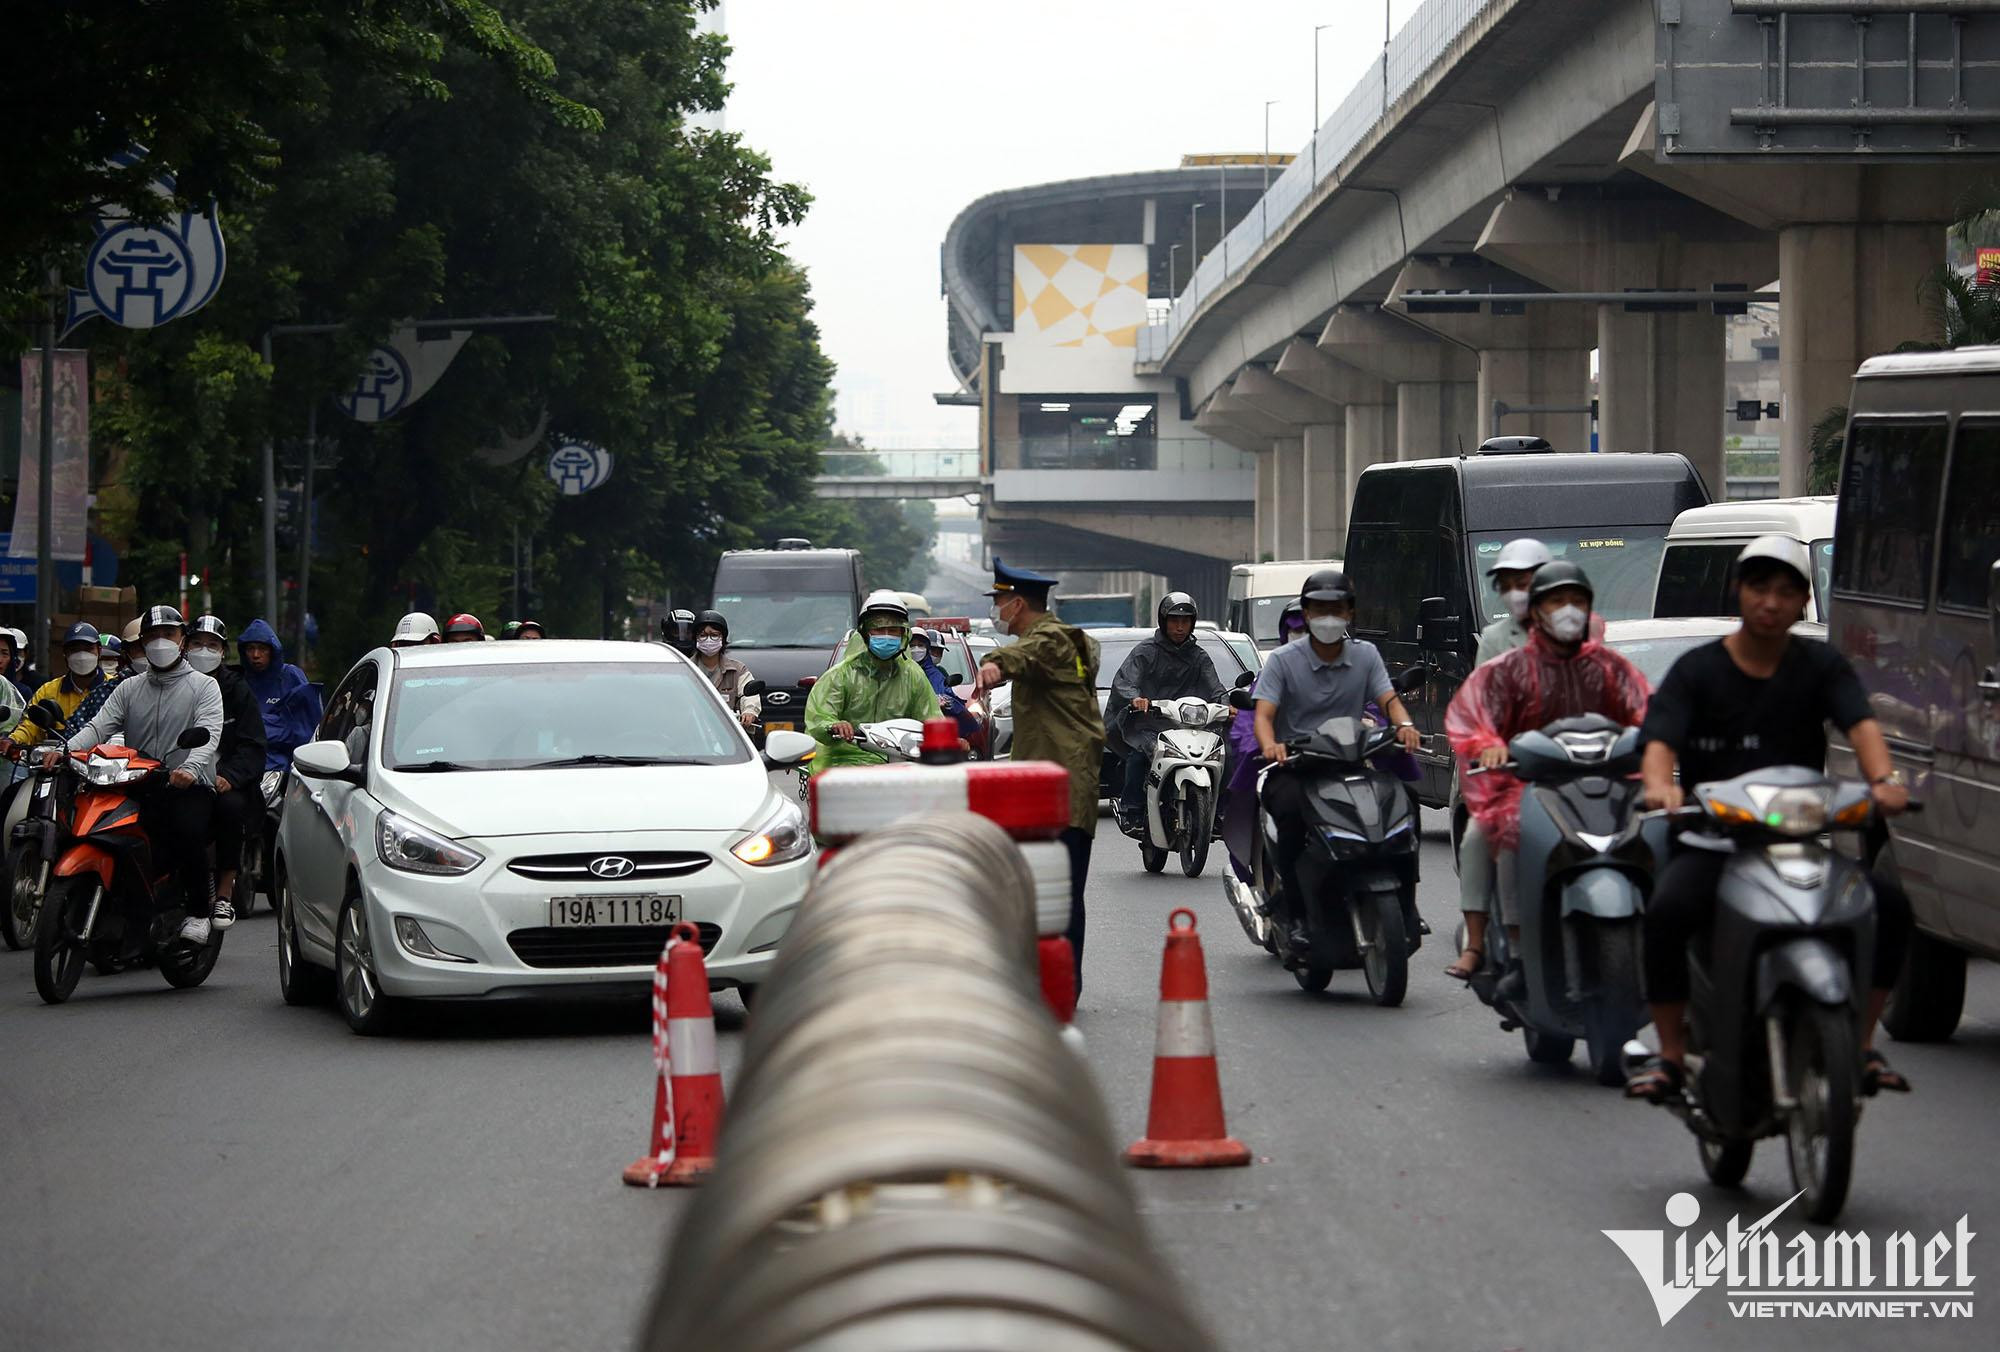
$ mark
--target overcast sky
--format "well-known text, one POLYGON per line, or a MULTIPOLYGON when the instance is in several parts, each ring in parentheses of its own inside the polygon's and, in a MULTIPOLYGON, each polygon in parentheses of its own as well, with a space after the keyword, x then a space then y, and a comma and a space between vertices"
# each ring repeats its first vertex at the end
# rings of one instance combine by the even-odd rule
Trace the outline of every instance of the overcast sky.
MULTIPOLYGON (((1174 167, 1183 153, 1261 150, 1265 99, 1281 100, 1270 112, 1270 149, 1294 153, 1308 141, 1313 125, 1313 28, 1320 23, 1320 112, 1327 117, 1381 52, 1385 0, 1254 0, 1238 5, 1165 0, 727 0, 726 29, 734 50, 728 125, 772 158, 777 175, 808 187, 816 203, 787 245, 810 273, 826 349, 837 364, 838 424, 883 448, 973 445, 977 411, 938 407, 931 396, 951 387, 938 252, 952 218, 990 191, 1091 175, 1174 167)), ((1398 28, 1419 8, 1420 0, 1386 0, 1398 28)))

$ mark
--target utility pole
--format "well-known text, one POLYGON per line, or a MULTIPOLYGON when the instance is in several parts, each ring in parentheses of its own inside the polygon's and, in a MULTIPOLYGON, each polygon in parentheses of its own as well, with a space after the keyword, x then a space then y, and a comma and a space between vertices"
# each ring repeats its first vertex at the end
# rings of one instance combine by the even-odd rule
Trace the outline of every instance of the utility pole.
POLYGON ((1321 127, 1320 106, 1320 34, 1333 25, 1316 25, 1313 31, 1313 118, 1311 159, 1314 181, 1318 182, 1317 149, 1318 135, 1321 127))
POLYGON ((54 611, 56 572, 52 551, 52 445, 54 430, 54 355, 56 339, 56 306, 61 293, 59 273, 51 268, 47 295, 48 307, 43 325, 40 359, 40 404, 38 412, 37 573, 35 632, 30 651, 44 679, 51 668, 50 628, 54 611))
MULTIPOLYGON (((278 604, 278 565, 277 558, 275 449, 268 416, 261 457, 263 558, 264 566, 264 612, 275 626, 281 619, 278 604)), ((271 332, 268 327, 261 338, 261 354, 269 380, 273 367, 271 332)))
POLYGON ((1191 276, 1198 266, 1201 258, 1199 247, 1198 213, 1206 204, 1201 202, 1195 202, 1191 208, 1191 237, 1190 241, 1191 261, 1191 276))
POLYGON ((1269 109, 1281 100, 1272 99, 1264 102, 1264 142, 1263 165, 1263 192, 1268 193, 1270 177, 1270 158, 1269 109))
POLYGON ((309 404, 299 522, 300 538, 298 580, 297 650, 299 663, 303 665, 307 648, 307 618, 309 606, 309 583, 313 541, 313 509, 317 438, 317 402, 309 404))

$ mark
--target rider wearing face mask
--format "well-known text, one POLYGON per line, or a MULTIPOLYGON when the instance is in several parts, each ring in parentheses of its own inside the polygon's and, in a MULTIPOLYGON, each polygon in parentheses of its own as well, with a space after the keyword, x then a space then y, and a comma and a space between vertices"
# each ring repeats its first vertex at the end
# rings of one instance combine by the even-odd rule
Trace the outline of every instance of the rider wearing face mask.
POLYGON ((727 654, 728 621, 721 612, 712 609, 702 611, 694 617, 693 653, 696 665, 717 689, 725 704, 746 726, 755 724, 761 712, 761 698, 742 694, 742 688, 754 679, 748 667, 741 661, 727 654))
MULTIPOLYGON (((1645 678, 1629 660, 1591 637, 1594 591, 1586 574, 1577 564, 1556 560, 1537 569, 1530 590, 1530 630, 1525 644, 1475 669, 1456 694, 1446 713, 1446 731, 1464 769, 1475 763, 1490 771, 1506 762, 1508 740, 1562 718, 1598 714, 1624 725, 1637 725, 1644 717, 1649 693, 1645 678)), ((1459 777, 1465 802, 1492 849, 1502 921, 1511 940, 1518 940, 1518 902, 1513 884, 1518 843, 1521 780, 1498 772, 1459 777)), ((1462 897, 1468 944, 1446 974, 1467 980, 1483 962, 1487 918, 1484 888, 1462 897)), ((1502 992, 1519 983, 1518 956, 1503 979, 1502 992)))
POLYGON ((857 724, 900 718, 924 720, 938 716, 937 698, 925 674, 904 655, 911 627, 908 609, 895 591, 877 590, 865 599, 844 656, 813 684, 806 704, 805 729, 821 746, 812 763, 814 775, 834 766, 881 764, 885 759, 877 752, 853 744, 857 724))
MULTIPOLYGON (((66 749, 84 750, 118 741, 163 764, 170 774, 166 785, 140 794, 140 815, 157 860, 171 863, 181 884, 186 915, 180 936, 189 943, 205 944, 210 936, 213 902, 206 850, 213 808, 213 783, 226 713, 220 687, 183 660, 186 624, 173 606, 154 606, 143 617, 142 630, 146 675, 118 681, 102 707, 86 724, 71 729, 66 749), (195 749, 179 748, 178 737, 197 726, 208 733, 208 741, 195 749)), ((52 748, 44 764, 59 764, 63 752, 52 748)))
POLYGON ((233 897, 246 827, 264 809, 259 788, 266 761, 266 730, 260 702, 242 674, 225 663, 229 635, 226 625, 215 615, 201 615, 190 626, 186 651, 187 665, 215 679, 224 697, 225 718, 215 776, 216 795, 211 828, 217 877, 217 897, 214 917, 217 927, 225 928, 235 920, 233 897))
MULTIPOLYGON (((85 701, 104 681, 99 658, 100 636, 94 626, 81 621, 71 626, 64 636, 62 648, 65 669, 63 675, 42 685, 28 699, 29 706, 45 701, 55 704, 66 723, 85 701)), ((18 757, 22 749, 33 746, 47 734, 30 712, 13 731, 8 751, 9 757, 18 757)))
POLYGON ((1475 665, 1482 664, 1524 644, 1528 636, 1529 588, 1536 570, 1553 560, 1547 546, 1537 539, 1523 537, 1507 542, 1487 570, 1487 575, 1505 611, 1484 628, 1479 635, 1475 665))
MULTIPOLYGON (((1331 718, 1362 718, 1372 700, 1398 732, 1398 742, 1407 751, 1416 751, 1420 740, 1415 725, 1391 683, 1376 646, 1349 635, 1357 596, 1342 571, 1329 568, 1316 571, 1307 578, 1299 594, 1308 632, 1305 641, 1286 644, 1269 653, 1254 689, 1255 731, 1262 756, 1271 762, 1285 762, 1287 741, 1312 733, 1331 718)), ((1304 797, 1310 780, 1297 774, 1272 774, 1265 779, 1262 802, 1277 831, 1276 858, 1283 884, 1272 904, 1281 930, 1295 952, 1310 945, 1299 907, 1296 865, 1305 845, 1304 797)))

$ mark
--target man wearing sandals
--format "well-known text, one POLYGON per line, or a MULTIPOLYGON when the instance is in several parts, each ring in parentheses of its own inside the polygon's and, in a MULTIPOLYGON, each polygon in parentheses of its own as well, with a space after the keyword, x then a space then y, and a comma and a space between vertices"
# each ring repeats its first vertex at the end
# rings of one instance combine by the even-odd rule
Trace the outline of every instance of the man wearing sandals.
MULTIPOLYGON (((1643 727, 1645 797, 1648 808, 1679 809, 1686 785, 1711 782, 1778 765, 1824 766, 1827 722, 1843 730, 1883 815, 1898 815, 1909 801, 1860 681, 1846 658, 1828 644, 1791 635, 1810 596, 1810 561, 1804 544, 1776 534, 1752 540, 1737 557, 1736 582, 1742 623, 1737 632, 1689 651, 1674 664, 1653 696, 1643 727)), ((1683 1079, 1688 943, 1708 919, 1726 855, 1680 846, 1657 878, 1644 915, 1645 986, 1661 1050, 1628 1080, 1627 1095, 1658 1101, 1678 1091, 1683 1079)), ((1870 1000, 1863 1035, 1865 1089, 1907 1091, 1909 1084, 1872 1047, 1873 1033, 1903 960, 1913 923, 1910 901, 1900 887, 1880 874, 1871 873, 1877 908, 1870 1000)))

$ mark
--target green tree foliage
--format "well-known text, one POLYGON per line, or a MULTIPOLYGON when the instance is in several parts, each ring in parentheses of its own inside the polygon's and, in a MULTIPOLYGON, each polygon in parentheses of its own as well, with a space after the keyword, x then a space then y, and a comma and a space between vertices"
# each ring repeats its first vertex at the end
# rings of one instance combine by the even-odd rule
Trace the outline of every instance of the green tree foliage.
MULTIPOLYGON (((618 624, 629 593, 705 593, 717 552, 797 530, 877 549, 876 528, 849 509, 815 501, 810 484, 829 425, 830 364, 821 351, 805 276, 778 249, 774 232, 802 217, 809 199, 734 135, 701 130, 690 120, 723 104, 726 43, 698 32, 692 0, 518 0, 500 17, 477 0, 288 6, 236 0, 210 8, 247 11, 236 42, 279 35, 284 49, 225 56, 202 170, 182 177, 221 192, 231 271, 216 299, 198 315, 137 335, 98 322, 84 335, 97 350, 106 527, 128 533, 129 580, 157 595, 182 548, 206 562, 221 612, 238 625, 262 609, 259 450, 267 432, 278 437, 287 481, 312 409, 322 449, 312 598, 330 668, 381 640, 410 599, 440 612, 472 609, 494 624, 510 610, 515 546, 531 547, 538 616, 556 633, 593 635, 618 624), (553 324, 477 332, 430 394, 385 424, 357 424, 332 409, 328 396, 349 387, 368 348, 410 316, 553 313, 553 324), (543 451, 498 467, 478 453, 546 418, 551 430, 599 443, 617 456, 612 480, 583 498, 561 499, 542 475, 543 451), (267 367, 257 346, 271 323, 346 322, 337 336, 278 336, 267 367), (319 16, 292 26, 294 8, 319 16)), ((175 141, 143 127, 161 160, 175 141)))

